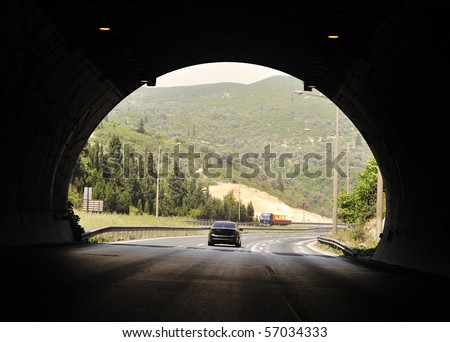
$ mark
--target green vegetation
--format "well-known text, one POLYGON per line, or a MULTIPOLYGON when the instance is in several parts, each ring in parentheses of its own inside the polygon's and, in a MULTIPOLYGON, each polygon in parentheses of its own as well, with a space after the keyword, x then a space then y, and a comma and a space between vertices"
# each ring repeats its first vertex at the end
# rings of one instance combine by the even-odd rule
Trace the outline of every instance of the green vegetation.
POLYGON ((221 219, 245 222, 253 221, 254 213, 253 207, 251 202, 247 205, 237 200, 231 190, 223 199, 213 198, 208 191, 208 185, 194 178, 183 177, 181 170, 175 160, 172 169, 165 178, 159 179, 159 187, 157 183, 156 167, 152 155, 148 154, 145 159, 142 155, 134 153, 132 147, 123 147, 118 136, 113 135, 106 149, 98 143, 85 147, 76 164, 73 174, 70 198, 78 197, 74 194, 83 194, 83 187, 92 187, 93 199, 103 199, 105 212, 124 214, 130 214, 130 208, 135 207, 139 214, 156 214, 156 211, 163 216, 171 216, 188 217, 196 219, 221 219), (159 190, 159 199, 158 208, 156 198, 158 189, 159 190))
POLYGON ((342 221, 349 224, 350 228, 342 230, 338 230, 335 238, 356 251, 360 257, 372 256, 378 243, 378 239, 371 230, 371 223, 375 220, 377 196, 377 179, 378 167, 375 158, 371 157, 363 171, 358 174, 359 177, 357 185, 351 193, 343 191, 339 193, 338 203, 339 207, 338 216, 342 221))
POLYGON ((80 225, 80 216, 75 213, 73 204, 69 201, 68 204, 68 215, 70 224, 74 237, 75 241, 81 241, 81 235, 85 232, 84 228, 80 225))
MULTIPOLYGON (((370 231, 363 226, 355 226, 355 227, 339 230, 338 230, 336 238, 329 235, 324 235, 333 238, 343 243, 357 252, 358 257, 371 257, 375 251, 378 241, 370 231)), ((339 255, 343 255, 343 253, 340 249, 334 248, 330 246, 319 243, 318 244, 320 247, 333 252, 339 255)))
POLYGON ((185 217, 164 217, 147 214, 138 214, 138 210, 132 207, 130 214, 122 214, 102 212, 103 213, 93 212, 88 212, 80 210, 75 210, 76 215, 78 215, 86 232, 89 232, 93 230, 107 226, 160 226, 183 227, 191 227, 192 225, 188 223, 185 217))
POLYGON ((376 211, 377 191, 377 179, 378 167, 375 158, 371 157, 363 171, 359 175, 358 183, 352 192, 348 193, 344 191, 340 192, 338 199, 339 211, 338 216, 343 222, 359 226, 363 225, 375 216, 376 211))

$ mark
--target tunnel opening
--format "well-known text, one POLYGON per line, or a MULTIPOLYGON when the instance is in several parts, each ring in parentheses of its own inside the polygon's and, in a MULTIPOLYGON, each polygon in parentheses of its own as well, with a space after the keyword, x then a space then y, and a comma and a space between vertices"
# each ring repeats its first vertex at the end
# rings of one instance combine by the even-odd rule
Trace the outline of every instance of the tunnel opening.
MULTIPOLYGON (((168 225, 189 225, 220 219, 239 221, 243 225, 260 226, 260 214, 267 212, 283 215, 293 224, 331 223, 335 211, 338 228, 358 226, 359 234, 371 240, 371 247, 377 244, 380 227, 375 226, 373 165, 377 166, 369 147, 356 127, 328 98, 317 90, 305 91, 305 82, 277 70, 247 63, 207 63, 177 70, 159 78, 155 87, 143 85, 120 102, 94 130, 76 163, 69 190, 69 200, 75 204, 78 214, 88 230, 111 225, 117 220, 104 214, 113 213, 129 215, 128 223, 143 226, 159 225, 156 219, 169 219, 168 225), (240 73, 255 73, 270 70, 269 75, 250 82, 235 81, 240 73), (372 168, 366 177, 364 186, 370 188, 370 195, 360 200, 362 185, 357 184, 372 157, 372 168), (223 208, 225 195, 231 196, 233 213, 219 213, 222 209, 211 212, 205 207, 214 206, 223 208), (182 182, 173 179, 174 163, 180 169, 176 171, 182 182), (339 208, 342 202, 346 206, 341 214, 339 208), (352 184, 358 193, 352 195, 352 184), (222 73, 215 78, 207 78, 222 73), (362 207, 361 202, 369 203, 362 207), (259 193, 252 196, 251 191, 259 193)), ((141 232, 114 236, 137 238, 144 236, 141 232)))
POLYGON ((0 46, 5 63, 1 66, 2 82, 1 102, 10 113, 1 129, 6 165, 13 165, 4 169, 2 209, 3 247, 74 241, 68 223, 62 219, 67 212, 67 193, 73 167, 89 136, 102 119, 124 98, 139 87, 143 71, 149 79, 187 65, 226 59, 269 65, 314 85, 342 109, 364 136, 380 165, 386 190, 388 213, 383 236, 375 255, 377 260, 442 275, 449 275, 448 243, 450 239, 446 215, 447 190, 442 184, 446 178, 446 168, 440 164, 446 153, 446 128, 439 124, 439 114, 445 106, 448 75, 448 52, 440 46, 446 39, 446 12, 439 4, 422 1, 413 4, 357 3, 322 9, 322 4, 294 4, 270 7, 258 6, 234 16, 234 9, 227 9, 207 19, 195 7, 175 8, 159 16, 155 7, 141 2, 135 6, 90 6, 77 2, 55 6, 46 0, 2 5, 0 11, 3 36, 0 46), (115 25, 106 35, 98 30, 100 18, 111 20, 115 25), (340 29, 342 39, 332 42, 325 38, 331 28, 340 29), (432 100, 424 93, 416 96, 433 79, 432 100), (147 25, 148 13, 154 13, 152 25, 147 25), (427 150, 418 156, 417 149, 424 145, 427 150), (231 18, 235 18, 237 25, 229 25, 231 18))

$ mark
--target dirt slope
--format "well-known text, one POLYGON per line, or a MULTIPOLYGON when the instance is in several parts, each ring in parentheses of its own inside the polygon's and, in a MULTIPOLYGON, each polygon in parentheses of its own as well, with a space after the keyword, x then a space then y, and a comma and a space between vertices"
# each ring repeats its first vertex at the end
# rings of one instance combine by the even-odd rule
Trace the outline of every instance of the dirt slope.
POLYGON ((229 183, 217 183, 219 184, 209 186, 209 190, 212 196, 219 198, 223 198, 232 189, 237 200, 240 197, 241 202, 247 205, 251 201, 255 211, 255 215, 258 215, 262 212, 271 212, 277 214, 282 214, 286 215, 286 218, 291 220, 294 222, 324 222, 328 223, 332 221, 330 218, 325 217, 301 209, 293 208, 284 203, 276 197, 254 188, 239 184, 229 183))

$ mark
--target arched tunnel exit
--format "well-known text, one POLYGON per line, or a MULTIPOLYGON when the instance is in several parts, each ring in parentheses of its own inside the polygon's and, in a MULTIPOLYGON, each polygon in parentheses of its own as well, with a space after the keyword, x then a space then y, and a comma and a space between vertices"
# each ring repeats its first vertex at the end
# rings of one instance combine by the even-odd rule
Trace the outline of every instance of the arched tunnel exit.
POLYGON ((73 236, 67 221, 58 219, 58 213, 67 209, 67 192, 73 166, 87 139, 103 118, 124 98, 139 87, 143 78, 153 80, 158 76, 185 66, 223 60, 239 61, 268 66, 305 80, 306 86, 315 86, 344 112, 361 132, 379 163, 386 189, 387 213, 383 236, 374 256, 375 260, 449 277, 448 245, 450 238, 446 216, 446 171, 441 162, 446 154, 446 129, 440 119, 446 104, 448 75, 448 51, 443 45, 446 40, 446 6, 430 1, 340 5, 324 9, 315 4, 288 3, 284 6, 242 8, 237 11, 226 9, 210 17, 199 16, 196 5, 168 10, 167 5, 150 6, 145 4, 111 6, 101 3, 76 2, 54 5, 46 1, 30 1, 25 4, 9 1, 0 6, 0 45, 2 54, 0 99, 4 113, 1 134, 3 158, 1 211, 2 247, 72 242, 73 236), (331 40, 326 36, 338 32, 340 38, 331 40), (97 29, 106 25, 112 30, 104 32, 97 29))
MULTIPOLYGON (((227 218, 244 223, 259 219, 260 213, 273 211, 286 216, 295 224, 338 222, 332 216, 338 213, 338 192, 351 196, 351 184, 361 194, 358 174, 368 167, 372 157, 371 151, 356 128, 334 104, 317 90, 303 92, 304 82, 274 69, 249 64, 229 63, 208 63, 181 69, 158 78, 155 87, 142 86, 117 105, 93 132, 77 162, 72 178, 69 197, 78 209, 87 202, 82 198, 87 186, 91 191, 91 205, 100 200, 104 211, 148 214, 166 216, 184 216, 190 219, 212 219, 219 211, 213 212, 205 202, 210 196, 222 198, 225 189, 232 190, 236 199, 242 194, 243 216, 227 214, 227 218), (120 156, 120 162, 108 163, 112 145, 120 156), (168 174, 174 172, 174 162, 180 175, 180 182, 168 178, 168 174), (106 190, 105 181, 114 184, 120 191, 106 190), (246 206, 252 202, 252 216, 246 215, 246 206), (198 188, 208 193, 201 197, 193 190, 198 188), (167 189, 170 200, 162 196, 161 188, 167 189), (112 168, 116 169, 116 179, 110 178, 112 168), (177 188, 177 194, 171 194, 171 187, 177 188), (130 194, 125 198, 117 195, 123 193, 130 194), (171 208, 176 201, 178 208, 171 208), (248 186, 253 187, 253 196, 248 186)), ((365 215, 371 218, 375 215, 376 162, 370 172, 370 197, 364 200, 364 210, 355 211, 347 207, 343 223, 354 223, 365 215)), ((371 247, 376 245, 381 228, 376 233, 373 223, 363 235, 371 240, 371 247)), ((88 225, 89 230, 107 225, 106 221, 88 225)))

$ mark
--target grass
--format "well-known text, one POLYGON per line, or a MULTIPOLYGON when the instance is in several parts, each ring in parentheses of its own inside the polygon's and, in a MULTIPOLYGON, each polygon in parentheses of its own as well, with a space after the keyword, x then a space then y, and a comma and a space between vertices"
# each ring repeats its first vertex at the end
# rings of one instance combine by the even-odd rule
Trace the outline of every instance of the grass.
POLYGON ((74 210, 74 213, 80 217, 80 224, 84 229, 86 233, 96 229, 109 226, 166 226, 189 227, 193 225, 188 223, 186 218, 180 217, 157 217, 154 215, 144 214, 140 215, 136 214, 125 215, 127 214, 103 213, 87 212, 79 210, 74 210))
MULTIPOLYGON (((333 238, 341 242, 356 251, 359 257, 371 257, 375 251, 377 246, 378 242, 374 237, 372 233, 367 228, 363 227, 355 227, 336 231, 338 236, 334 237, 330 234, 323 235, 326 237, 333 238)), ((341 250, 329 246, 321 243, 319 243, 320 247, 326 250, 331 251, 336 254, 341 255, 343 254, 341 250)))
POLYGON ((315 247, 324 251, 329 252, 336 255, 340 256, 344 256, 345 255, 343 251, 340 249, 336 248, 318 241, 314 243, 314 245, 315 247))

